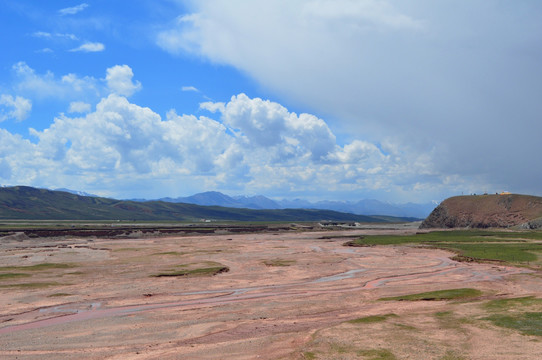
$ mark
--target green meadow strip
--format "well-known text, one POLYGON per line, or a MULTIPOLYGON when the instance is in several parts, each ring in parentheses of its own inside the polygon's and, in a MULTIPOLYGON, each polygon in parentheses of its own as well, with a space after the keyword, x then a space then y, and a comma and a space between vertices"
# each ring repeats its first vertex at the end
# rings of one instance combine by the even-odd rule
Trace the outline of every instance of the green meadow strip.
POLYGON ((224 266, 218 266, 216 267, 212 267, 192 269, 188 269, 168 272, 160 273, 151 276, 153 277, 171 277, 194 276, 212 276, 221 273, 229 271, 229 268, 224 266))
POLYGON ((476 289, 468 288, 462 288, 460 289, 455 289, 426 292, 414 294, 391 297, 380 298, 379 300, 386 301, 433 301, 454 300, 474 298, 481 296, 482 292, 476 289))
POLYGON ((76 264, 62 263, 41 263, 36 265, 24 266, 14 266, 0 267, 0 271, 11 271, 15 270, 20 271, 37 271, 53 269, 67 269, 76 267, 76 264))
POLYGON ((360 324, 375 323, 384 321, 391 317, 399 317, 395 314, 391 313, 391 314, 380 315, 376 315, 364 317, 359 318, 348 321, 347 322, 351 324, 360 324))
POLYGON ((538 254, 542 252, 542 242, 532 242, 542 240, 542 232, 516 232, 473 230, 454 230, 452 231, 439 231, 409 235, 384 235, 364 236, 354 240, 346 242, 345 246, 403 245, 410 244, 428 246, 445 249, 459 253, 455 260, 462 261, 499 261, 523 265, 538 261, 538 254))
POLYGON ((54 286, 67 285, 56 282, 36 282, 34 283, 24 283, 14 284, 0 285, 0 288, 8 288, 29 289, 35 289, 44 288, 52 286, 54 286))
POLYGON ((31 275, 23 273, 0 273, 0 280, 17 278, 26 277, 32 276, 31 275))

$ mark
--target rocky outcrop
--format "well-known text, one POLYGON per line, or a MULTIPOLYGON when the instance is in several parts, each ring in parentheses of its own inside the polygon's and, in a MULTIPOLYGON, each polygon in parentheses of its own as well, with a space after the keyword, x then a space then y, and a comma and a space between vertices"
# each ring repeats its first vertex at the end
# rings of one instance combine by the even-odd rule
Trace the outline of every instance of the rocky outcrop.
POLYGON ((453 197, 445 200, 421 223, 420 228, 506 228, 521 225, 522 228, 540 228, 542 225, 542 198, 533 196, 512 194, 506 195, 496 195, 462 196, 453 197))
POLYGON ((519 229, 527 229, 529 230, 542 229, 542 218, 538 218, 522 224, 519 227, 519 229))

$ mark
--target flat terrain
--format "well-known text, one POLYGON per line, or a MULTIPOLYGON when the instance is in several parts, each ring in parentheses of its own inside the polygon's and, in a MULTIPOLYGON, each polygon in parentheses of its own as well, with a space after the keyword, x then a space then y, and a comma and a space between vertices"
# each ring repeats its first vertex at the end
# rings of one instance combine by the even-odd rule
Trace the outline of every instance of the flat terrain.
POLYGON ((342 245, 356 235, 415 233, 415 229, 401 229, 289 232, 184 236, 121 239, 65 238, 0 238, 0 359, 441 359, 536 359, 542 352, 542 335, 535 332, 540 323, 534 322, 534 330, 506 326, 506 317, 537 319, 542 310, 542 274, 532 267, 513 267, 495 263, 455 262, 453 252, 410 245, 347 247, 342 245), (423 300, 388 298, 441 290, 453 290, 418 296, 423 300))

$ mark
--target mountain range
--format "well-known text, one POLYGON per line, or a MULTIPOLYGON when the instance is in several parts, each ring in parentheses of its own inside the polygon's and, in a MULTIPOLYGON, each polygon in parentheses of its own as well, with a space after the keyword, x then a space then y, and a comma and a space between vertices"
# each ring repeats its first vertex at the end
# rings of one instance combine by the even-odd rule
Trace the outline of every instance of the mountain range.
POLYGON ((0 187, 0 219, 51 220, 139 220, 200 221, 204 219, 211 220, 252 221, 319 221, 323 220, 357 222, 391 222, 410 221, 414 219, 383 216, 367 216, 330 210, 310 209, 253 209, 217 206, 205 206, 187 203, 176 203, 164 201, 132 201, 80 195, 65 191, 55 191, 24 186, 0 187))
POLYGON ((414 203, 396 204, 392 204, 372 199, 368 199, 357 201, 328 201, 310 202, 302 199, 288 200, 273 200, 261 195, 255 196, 229 196, 219 192, 213 191, 209 191, 186 197, 171 198, 169 197, 157 199, 161 201, 176 203, 187 203, 208 206, 220 206, 236 208, 259 209, 312 209, 331 210, 362 215, 381 215, 401 217, 409 217, 422 219, 428 216, 435 207, 436 203, 428 203, 420 204, 414 203))

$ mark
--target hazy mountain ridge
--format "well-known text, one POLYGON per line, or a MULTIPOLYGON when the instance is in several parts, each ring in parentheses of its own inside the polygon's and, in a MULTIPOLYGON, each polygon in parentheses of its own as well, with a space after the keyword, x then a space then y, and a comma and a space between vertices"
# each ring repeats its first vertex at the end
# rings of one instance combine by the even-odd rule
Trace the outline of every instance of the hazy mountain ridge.
POLYGON ((100 196, 82 191, 73 190, 65 188, 56 188, 51 190, 56 191, 67 192, 69 193, 81 196, 98 197, 100 196))
POLYGON ((198 221, 202 219, 244 221, 318 221, 322 220, 360 222, 373 222, 406 221, 411 219, 375 217, 345 213, 329 210, 307 209, 281 209, 259 210, 214 206, 204 206, 186 203, 174 203, 162 201, 147 201, 143 202, 119 200, 99 197, 82 196, 68 192, 34 188, 26 186, 0 187, 0 219, 53 220, 146 220, 198 221))
POLYGON ((321 201, 313 203, 302 199, 286 200, 273 200, 261 195, 255 196, 237 196, 231 197, 222 193, 214 191, 210 191, 193 195, 188 197, 168 198, 161 198, 160 201, 164 201, 178 203, 188 203, 209 206, 222 206, 238 208, 261 209, 313 209, 330 210, 351 213, 361 215, 380 215, 404 217, 410 217, 422 219, 429 215, 436 205, 432 203, 418 204, 414 203, 398 204, 391 204, 372 199, 361 200, 356 202, 352 201, 321 201))

